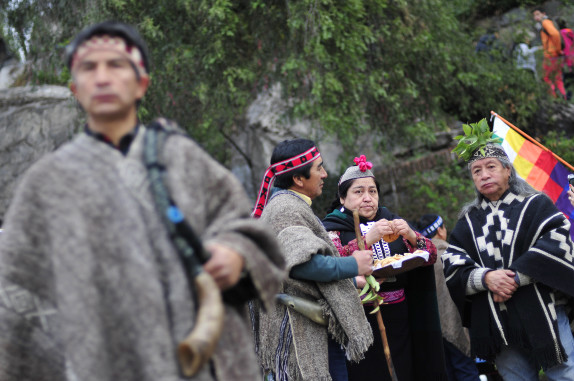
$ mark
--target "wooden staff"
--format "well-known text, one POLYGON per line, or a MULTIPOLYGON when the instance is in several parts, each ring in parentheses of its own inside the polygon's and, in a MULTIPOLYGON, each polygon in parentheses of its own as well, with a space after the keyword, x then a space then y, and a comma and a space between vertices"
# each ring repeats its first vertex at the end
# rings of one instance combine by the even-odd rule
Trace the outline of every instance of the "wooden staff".
MULTIPOLYGON (((398 381, 396 373, 392 360, 385 327, 380 310, 379 308, 376 313, 377 321, 378 325, 384 348, 384 352, 390 375, 393 381, 398 381)), ((358 210, 353 210, 355 232, 357 240, 357 244, 360 250, 365 250, 365 246, 359 224, 360 224, 358 210)))

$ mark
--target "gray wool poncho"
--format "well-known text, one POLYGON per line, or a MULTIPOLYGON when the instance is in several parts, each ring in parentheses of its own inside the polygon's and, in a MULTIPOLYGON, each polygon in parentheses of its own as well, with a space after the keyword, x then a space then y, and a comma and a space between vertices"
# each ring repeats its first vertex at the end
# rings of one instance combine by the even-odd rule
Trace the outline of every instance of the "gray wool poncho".
MULTIPOLYGON (((359 361, 373 341, 372 330, 366 318, 356 289, 351 279, 325 283, 299 280, 288 278, 283 284, 282 292, 318 302, 322 305, 324 315, 328 320, 328 327, 322 326, 280 304, 265 311, 255 308, 254 320, 256 340, 256 348, 264 369, 274 373, 276 380, 287 380, 329 381, 327 334, 331 335, 346 351, 347 358, 353 361, 359 361)), ((307 203, 292 191, 281 191, 273 196, 264 210, 261 219, 277 234, 286 263, 288 272, 293 266, 309 261, 312 255, 319 254, 334 256, 340 256, 321 222, 314 214, 307 203)))
MULTIPOLYGON (((23 178, 5 219, 4 230, 0 239, 0 381, 96 381, 110 380, 133 381, 169 381, 182 380, 175 353, 176 347, 194 325, 194 301, 179 259, 155 210, 142 160, 142 145, 145 128, 141 125, 126 157, 110 146, 85 134, 36 163, 23 178)), ((275 239, 262 223, 249 217, 249 203, 240 184, 232 174, 210 157, 189 138, 173 135, 168 138, 161 158, 168 171, 166 182, 171 194, 199 237, 206 243, 215 242, 235 248, 245 259, 245 266, 263 303, 270 307, 283 275, 283 262, 275 239)), ((247 321, 243 312, 227 305, 224 330, 211 366, 206 366, 192 379, 204 381, 260 380, 260 374, 247 321)))
POLYGON ((467 357, 470 357, 470 341, 467 329, 463 327, 461 318, 457 308, 451 297, 446 284, 441 257, 448 247, 448 242, 438 238, 439 237, 433 237, 432 242, 437 249, 439 258, 434 265, 435 280, 437 293, 437 299, 440 316, 441 329, 443 338, 452 344, 467 357))

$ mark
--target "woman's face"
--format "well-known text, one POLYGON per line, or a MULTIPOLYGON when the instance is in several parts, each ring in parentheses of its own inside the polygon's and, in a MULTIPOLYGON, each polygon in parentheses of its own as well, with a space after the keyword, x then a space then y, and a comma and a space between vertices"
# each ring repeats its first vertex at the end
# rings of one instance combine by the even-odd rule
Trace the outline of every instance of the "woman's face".
POLYGON ((347 192, 346 197, 340 199, 341 204, 348 210, 353 210, 358 209, 360 216, 371 220, 375 217, 378 207, 379 196, 377 190, 374 179, 371 177, 367 177, 354 180, 347 192))

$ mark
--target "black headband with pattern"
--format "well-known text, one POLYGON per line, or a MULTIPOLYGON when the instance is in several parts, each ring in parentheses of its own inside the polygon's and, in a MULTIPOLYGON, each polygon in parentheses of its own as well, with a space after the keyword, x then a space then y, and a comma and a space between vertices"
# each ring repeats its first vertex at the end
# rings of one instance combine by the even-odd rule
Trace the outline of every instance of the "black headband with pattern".
POLYGON ((478 160, 484 159, 486 158, 509 159, 503 148, 499 145, 490 143, 476 150, 468 161, 469 169, 471 164, 478 160))

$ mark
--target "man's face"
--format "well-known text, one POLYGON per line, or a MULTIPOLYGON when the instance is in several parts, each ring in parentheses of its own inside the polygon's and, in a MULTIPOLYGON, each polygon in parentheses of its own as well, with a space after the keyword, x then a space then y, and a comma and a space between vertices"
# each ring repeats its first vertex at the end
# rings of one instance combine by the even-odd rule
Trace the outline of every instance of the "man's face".
POLYGON ((374 179, 370 176, 365 178, 361 178, 354 180, 347 192, 346 197, 340 199, 341 204, 348 210, 353 210, 358 209, 359 215, 368 219, 371 220, 375 217, 378 209, 378 203, 379 197, 374 179))
POLYGON ((533 13, 533 17, 536 22, 540 22, 542 21, 545 14, 539 11, 540 10, 535 10, 533 13))
POLYGON ((138 80, 135 70, 128 58, 118 52, 110 50, 97 50, 85 54, 74 66, 72 70, 73 81, 71 85, 71 90, 83 108, 87 113, 89 118, 110 121, 121 119, 127 115, 136 112, 136 101, 142 98, 146 92, 149 81, 149 77, 145 75, 138 80))
POLYGON ((504 168, 500 161, 495 158, 486 158, 475 161, 471 166, 471 172, 474 183, 479 192, 491 201, 499 200, 502 195, 509 187, 509 183, 508 183, 511 171, 511 168, 504 168))
POLYGON ((303 176, 298 176, 297 180, 301 181, 302 185, 300 185, 298 191, 313 199, 321 195, 322 193, 324 183, 324 179, 327 178, 327 173, 323 166, 323 162, 320 157, 312 162, 312 166, 310 170, 310 176, 308 180, 303 176))

